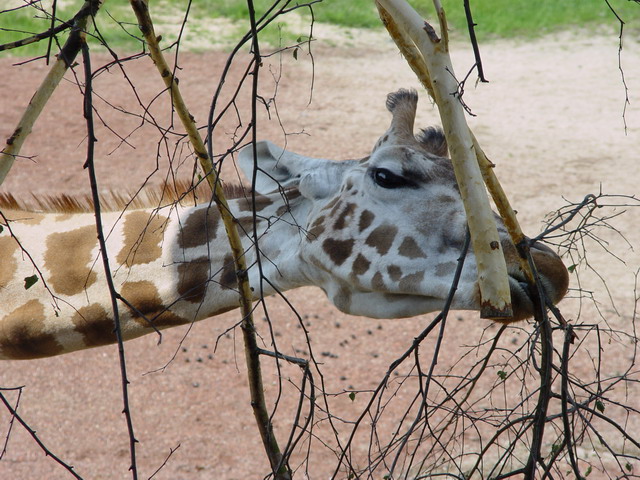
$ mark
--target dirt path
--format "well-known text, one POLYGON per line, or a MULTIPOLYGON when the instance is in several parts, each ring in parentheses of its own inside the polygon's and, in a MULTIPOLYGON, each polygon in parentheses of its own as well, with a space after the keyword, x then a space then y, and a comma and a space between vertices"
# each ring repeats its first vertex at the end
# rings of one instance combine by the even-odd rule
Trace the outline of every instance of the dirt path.
MULTIPOLYGON (((483 46, 482 52, 489 84, 467 85, 465 99, 475 115, 470 125, 491 158, 498 164, 497 171, 527 232, 539 232, 544 214, 565 204, 563 197, 579 202, 586 193, 638 194, 640 138, 640 63, 637 44, 628 39, 622 59, 631 103, 626 109, 627 134, 622 117, 625 95, 618 67, 616 36, 590 37, 565 35, 526 43, 498 42, 483 46)), ((166 332, 160 347, 152 336, 128 343, 129 379, 141 477, 148 478, 173 450, 177 449, 155 478, 178 479, 239 479, 264 477, 267 470, 249 403, 239 337, 223 332, 238 320, 232 312, 185 330, 166 332), (157 371, 175 356, 167 369, 157 371)), ((308 55, 272 57, 263 65, 263 94, 273 92, 272 78, 279 76, 277 105, 272 105, 270 122, 264 115, 259 128, 260 137, 284 144, 283 124, 288 148, 313 156, 351 158, 366 155, 389 121, 383 102, 388 91, 417 85, 411 73, 385 38, 381 37, 373 48, 336 49, 318 45, 314 53, 314 69, 308 55), (313 78, 313 102, 308 104, 313 78)), ((116 349, 103 348, 46 360, 0 363, 0 386, 25 386, 19 411, 48 446, 87 479, 128 478, 128 441, 123 417, 116 349)), ((315 354, 323 363, 326 392, 371 388, 432 316, 408 320, 380 321, 348 317, 337 312, 316 289, 306 288, 291 293, 288 298, 306 315, 315 354)), ((84 126, 77 87, 67 81, 55 95, 22 152, 34 159, 19 161, 1 189, 15 194, 77 192, 88 189, 84 170, 84 126)), ((135 130, 141 119, 100 106, 105 121, 122 135, 136 131, 123 142, 103 128, 98 131, 101 188, 136 189, 156 168, 157 132, 154 127, 135 130)), ((589 261, 606 279, 620 316, 615 315, 602 284, 585 270, 582 277, 586 289, 593 290, 608 321, 617 328, 628 328, 633 305, 633 274, 640 265, 639 211, 632 211, 613 221, 636 251, 631 251, 624 240, 605 231, 601 233, 626 266, 594 247, 589 261)), ((199 123, 204 123, 211 95, 227 55, 211 52, 181 55, 181 85, 199 123)), ((0 136, 6 139, 46 70, 41 63, 15 67, 2 58, 0 136)), ((0 462, 0 478, 70 478, 62 469, 50 461, 18 425, 13 426, 7 452, 0 462)), ((298 323, 282 302, 272 301, 270 311, 283 352, 302 355, 307 348, 298 323)), ((114 104, 132 108, 136 103, 117 67, 96 78, 97 94, 114 104)), ((447 327, 447 343, 451 348, 479 341, 487 322, 465 313, 447 327)), ((127 64, 127 73, 146 103, 163 89, 149 61, 127 64)), ((310 478, 327 478, 336 462, 326 449, 318 448, 309 468, 310 478)), ((342 418, 354 418, 365 400, 364 393, 353 402, 345 395, 331 398, 333 413, 342 418)), ((283 428, 296 405, 292 390, 285 381, 285 397, 276 417, 276 428, 283 428)), ((437 114, 423 94, 418 125, 438 124, 437 114)), ((473 62, 461 45, 455 51, 454 62, 460 77, 473 62)), ((150 182, 158 183, 167 175, 167 160, 160 160, 150 182)), ((154 102, 150 113, 166 124, 166 103, 154 102)), ((578 316, 578 301, 568 299, 563 309, 568 319, 578 316)), ((10 416, 0 407, 0 439, 7 435, 10 416)), ((591 305, 582 305, 581 316, 600 322, 591 305)), ((282 375, 297 383, 299 371, 286 368, 282 375)), ((612 371, 628 358, 624 352, 609 365, 612 371)), ((180 175, 188 176, 190 164, 173 165, 180 175)), ((159 150, 173 150, 176 139, 172 136, 159 150)), ((507 335, 516 343, 522 332, 515 329, 507 335)), ((276 385, 275 373, 267 368, 268 382, 276 385)), ((364 439, 353 451, 366 454, 364 439)), ((231 120, 224 127, 225 135, 234 131, 231 120)), ((235 177, 229 164, 224 178, 235 177)), ((246 118, 246 101, 238 106, 246 118)), ((228 142, 223 134, 217 144, 228 142)))

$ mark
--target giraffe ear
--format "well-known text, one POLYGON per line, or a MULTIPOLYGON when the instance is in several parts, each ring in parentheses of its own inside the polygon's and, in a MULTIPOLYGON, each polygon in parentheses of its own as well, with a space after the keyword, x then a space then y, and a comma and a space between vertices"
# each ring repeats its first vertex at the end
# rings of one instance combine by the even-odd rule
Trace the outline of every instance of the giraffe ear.
POLYGON ((256 143, 256 158, 254 162, 253 147, 249 145, 241 150, 238 157, 239 165, 250 182, 253 177, 254 170, 257 164, 255 188, 256 192, 264 194, 276 191, 281 187, 286 188, 299 186, 300 180, 309 173, 320 168, 329 161, 325 160, 307 157, 287 151, 268 141, 261 141, 256 143))

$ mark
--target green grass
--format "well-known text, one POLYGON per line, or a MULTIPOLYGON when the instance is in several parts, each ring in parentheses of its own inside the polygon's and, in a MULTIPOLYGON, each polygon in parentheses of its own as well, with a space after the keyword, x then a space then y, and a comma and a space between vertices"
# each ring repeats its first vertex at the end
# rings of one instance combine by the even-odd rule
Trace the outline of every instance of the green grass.
MULTIPOLYGON (((471 8, 480 38, 499 37, 535 36, 563 29, 608 24, 617 29, 617 22, 604 0, 470 0, 471 8)), ((316 20, 351 27, 371 28, 380 26, 379 18, 371 0, 329 0, 315 6, 316 20)), ((463 0, 442 0, 450 27, 456 32, 466 32, 466 19, 463 6, 463 0)), ((636 30, 640 27, 640 3, 632 0, 610 0, 612 7, 636 30)), ((420 13, 427 18, 434 18, 433 2, 429 0, 409 0, 410 4, 420 13)))
MULTIPOLYGON (((470 0, 479 40, 485 41, 498 37, 507 38, 522 37, 529 38, 560 30, 608 26, 617 28, 617 21, 603 0, 470 0)), ((223 35, 217 29, 215 37, 231 45, 248 27, 248 9, 245 0, 193 0, 185 48, 195 50, 207 48, 210 44, 207 29, 210 24, 227 20, 223 35)), ((325 0, 313 6, 316 21, 354 28, 382 28, 372 0, 325 0)), ((98 29, 113 48, 135 51, 140 50, 140 43, 134 38, 139 35, 134 16, 125 0, 108 1, 97 18, 98 29)), ((0 45, 49 29, 50 21, 45 14, 32 8, 25 8, 15 11, 0 12, 0 45)), ((188 0, 152 0, 151 6, 157 29, 163 36, 165 46, 176 39, 188 0)), ((286 23, 281 22, 270 26, 261 33, 261 40, 272 45, 292 42, 302 33, 286 23)), ((640 29, 640 2, 636 0, 610 0, 611 5, 627 23, 627 28, 636 33, 640 29)), ((463 8, 463 0, 442 0, 453 35, 466 35, 466 21, 463 8)), ((41 55, 46 50, 46 40, 24 47, 9 53, 23 56, 41 55)), ((432 0, 410 0, 411 4, 424 16, 433 19, 432 0)), ((65 7, 57 12, 57 18, 70 19, 80 1, 64 1, 65 7)), ((254 0, 258 17, 267 12, 274 0, 254 0)), ((311 18, 307 7, 297 10, 307 22, 311 18)), ((94 40, 93 46, 100 44, 94 40)))
MULTIPOLYGON (((471 3, 472 11, 480 39, 494 37, 533 37, 560 30, 575 29, 605 25, 610 25, 612 29, 618 28, 618 22, 604 0, 477 0, 471 3)), ((628 22, 630 27, 637 30, 640 25, 640 4, 626 0, 610 0, 612 7, 628 22)), ((442 0, 447 13, 448 19, 457 31, 466 31, 466 21, 461 0, 442 0)), ((421 4, 426 4, 428 0, 420 0, 421 4)))

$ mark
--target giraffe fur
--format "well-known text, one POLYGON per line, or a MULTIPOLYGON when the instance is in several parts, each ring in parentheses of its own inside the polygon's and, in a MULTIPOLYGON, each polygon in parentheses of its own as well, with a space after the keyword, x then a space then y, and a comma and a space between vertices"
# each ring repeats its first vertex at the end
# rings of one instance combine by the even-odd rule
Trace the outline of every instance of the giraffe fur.
MULTIPOLYGON (((431 128, 414 135, 417 92, 402 89, 386 99, 393 120, 368 157, 356 160, 334 161, 295 154, 266 141, 244 147, 237 161, 249 179, 255 177, 255 192, 245 189, 228 203, 240 229, 252 286, 266 295, 307 285, 318 286, 341 312, 377 318, 400 318, 441 310, 447 297, 466 234, 466 218, 441 130, 431 128), (256 265, 259 253, 265 282, 261 281, 256 265), (258 238, 259 250, 252 242, 258 238)), ((112 303, 102 266, 90 202, 72 197, 49 198, 27 206, 9 195, 1 195, 0 206, 0 359, 28 359, 45 357, 115 343, 112 303), (36 275, 40 281, 25 289, 25 278, 36 275)), ((115 196, 102 217, 124 339, 130 339, 159 330, 208 318, 239 306, 235 269, 223 224, 213 202, 196 204, 161 194, 131 201, 115 196)), ((568 272, 557 254, 538 242, 531 250, 545 289, 552 301, 559 302, 568 289, 568 272)), ((508 267, 514 312, 513 322, 532 316, 533 306, 523 282, 516 251, 502 225, 498 225, 502 248, 508 267)), ((468 252, 451 308, 469 310, 481 309, 473 250, 468 252)))

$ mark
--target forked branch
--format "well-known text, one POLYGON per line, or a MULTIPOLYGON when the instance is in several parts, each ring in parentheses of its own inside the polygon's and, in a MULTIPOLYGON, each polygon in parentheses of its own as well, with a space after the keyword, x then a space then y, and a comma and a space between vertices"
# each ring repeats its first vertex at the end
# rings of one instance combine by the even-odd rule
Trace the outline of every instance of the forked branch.
POLYGON ((492 195, 511 237, 520 254, 522 269, 529 284, 540 334, 541 351, 540 388, 532 426, 533 433, 528 460, 525 466, 519 473, 524 473, 526 479, 532 479, 541 460, 541 448, 551 390, 551 353, 553 348, 551 327, 545 309, 544 293, 536 279, 535 266, 529 253, 529 246, 503 190, 493 171, 494 165, 489 161, 466 123, 464 106, 460 99, 459 85, 455 77, 449 54, 446 17, 439 0, 433 0, 440 24, 440 38, 432 26, 421 18, 404 0, 376 0, 380 14, 389 32, 410 65, 437 104, 451 153, 451 158, 465 208, 478 268, 478 279, 482 305, 481 316, 485 318, 500 318, 511 314, 510 294, 505 262, 501 250, 496 227, 485 189, 485 182, 492 195))
POLYGON ((512 316, 510 291, 505 261, 501 247, 497 229, 476 156, 474 139, 466 123, 464 107, 460 101, 459 88, 448 52, 447 24, 443 8, 437 8, 441 33, 439 37, 434 28, 426 22, 403 0, 377 0, 377 5, 383 20, 398 47, 408 60, 411 67, 437 103, 466 213, 477 264, 482 307, 481 317, 498 319, 512 316))

